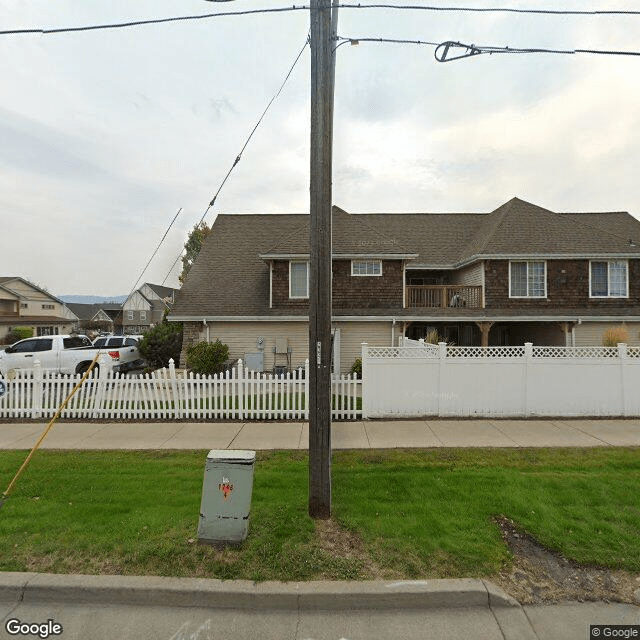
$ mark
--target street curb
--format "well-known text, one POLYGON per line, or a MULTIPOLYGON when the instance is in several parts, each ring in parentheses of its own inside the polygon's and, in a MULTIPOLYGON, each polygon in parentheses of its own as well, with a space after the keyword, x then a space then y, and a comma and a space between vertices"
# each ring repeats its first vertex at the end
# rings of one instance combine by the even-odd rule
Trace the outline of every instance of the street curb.
POLYGON ((324 610, 456 608, 461 607, 520 607, 517 602, 492 583, 477 579, 450 579, 386 582, 379 581, 351 582, 326 581, 282 583, 278 582, 225 581, 201 578, 173 578, 150 576, 91 575, 0 572, 0 600, 19 603, 72 602, 76 604, 120 604, 141 606, 198 607, 223 609, 278 610, 324 610))

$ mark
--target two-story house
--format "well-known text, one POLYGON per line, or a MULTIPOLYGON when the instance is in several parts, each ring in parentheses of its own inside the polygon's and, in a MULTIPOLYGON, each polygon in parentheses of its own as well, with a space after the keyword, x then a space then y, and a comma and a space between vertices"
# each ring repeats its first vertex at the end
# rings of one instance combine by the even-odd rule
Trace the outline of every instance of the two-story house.
POLYGON ((163 319, 165 314, 173 306, 177 289, 149 283, 145 283, 141 287, 130 294, 123 304, 121 322, 123 333, 127 335, 142 334, 163 319))
MULTIPOLYGON (((640 344, 640 222, 625 212, 595 213, 557 213, 515 198, 489 213, 349 214, 337 207, 333 207, 332 308, 335 368, 346 372, 361 352, 361 343, 395 345, 399 336, 421 338, 434 329, 448 342, 460 345, 515 345, 530 342, 540 345, 599 345, 605 329, 625 324, 631 344, 640 344)), ((201 340, 220 340, 229 345, 231 358, 243 358, 253 367, 264 370, 302 366, 308 355, 309 215, 219 215, 178 296, 169 320, 184 322, 183 363, 185 347, 201 340)))
POLYGON ((63 302, 48 292, 21 277, 6 277, 0 277, 0 342, 1 344, 14 327, 26 327, 32 329, 34 336, 70 333, 78 319, 63 302))

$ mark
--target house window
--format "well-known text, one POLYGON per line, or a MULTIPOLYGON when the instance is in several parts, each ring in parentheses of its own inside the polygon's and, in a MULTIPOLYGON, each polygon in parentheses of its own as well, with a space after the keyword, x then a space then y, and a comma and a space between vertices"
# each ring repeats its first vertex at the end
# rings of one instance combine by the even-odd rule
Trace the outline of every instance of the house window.
POLYGON ((141 310, 140 313, 140 320, 142 321, 146 321, 146 310, 141 310))
POLYGON ((309 262, 297 262, 291 261, 289 264, 289 298, 309 298, 309 262))
POLYGON ((20 303, 20 308, 22 309, 26 309, 28 308, 28 304, 26 303, 20 303))
POLYGON ((546 263, 543 261, 512 261, 510 264, 510 297, 514 298, 521 297, 543 298, 546 297, 546 263))
POLYGON ((351 260, 351 276, 382 276, 382 260, 351 260))
POLYGON ((133 321, 134 317, 134 313, 133 310, 128 310, 127 313, 127 320, 129 321, 133 321))
POLYGON ((625 259, 618 261, 590 261, 590 297, 594 298, 603 297, 607 297, 624 298, 628 297, 628 263, 625 259))
POLYGON ((42 309, 46 309, 51 310, 55 308, 53 304, 42 304, 42 309))

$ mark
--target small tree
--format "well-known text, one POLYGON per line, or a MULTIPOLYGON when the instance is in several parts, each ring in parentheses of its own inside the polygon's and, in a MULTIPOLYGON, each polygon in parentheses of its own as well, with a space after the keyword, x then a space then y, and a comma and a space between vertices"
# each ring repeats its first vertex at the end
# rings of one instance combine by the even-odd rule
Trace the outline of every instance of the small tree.
POLYGON ((222 372, 225 363, 229 357, 229 347, 218 339, 214 343, 202 342, 187 347, 186 354, 186 359, 187 367, 195 373, 206 375, 222 372))
POLYGON ((157 368, 167 367, 171 358, 178 364, 182 347, 183 331, 182 323, 161 322, 146 332, 143 337, 138 346, 140 352, 147 361, 150 367, 157 368))
POLYGON ((200 251, 204 240, 211 231, 211 230, 203 221, 198 224, 196 224, 190 233, 184 246, 185 254, 181 257, 183 268, 178 278, 181 285, 184 284, 185 279, 200 251))
POLYGON ((357 378, 360 379, 362 378, 362 359, 360 358, 356 358, 351 368, 349 373, 352 374, 356 374, 357 378))

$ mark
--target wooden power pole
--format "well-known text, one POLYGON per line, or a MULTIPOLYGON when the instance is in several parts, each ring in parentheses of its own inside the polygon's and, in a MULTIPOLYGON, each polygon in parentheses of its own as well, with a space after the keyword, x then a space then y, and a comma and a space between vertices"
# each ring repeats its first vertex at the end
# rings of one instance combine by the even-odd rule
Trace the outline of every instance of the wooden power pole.
POLYGON ((309 391, 309 515, 314 518, 328 518, 331 514, 331 365, 332 353, 331 330, 332 304, 332 227, 331 223, 332 191, 332 145, 333 123, 334 47, 332 32, 336 31, 337 7, 332 26, 331 0, 310 0, 311 95, 310 188, 310 261, 309 356, 310 368, 309 391))

